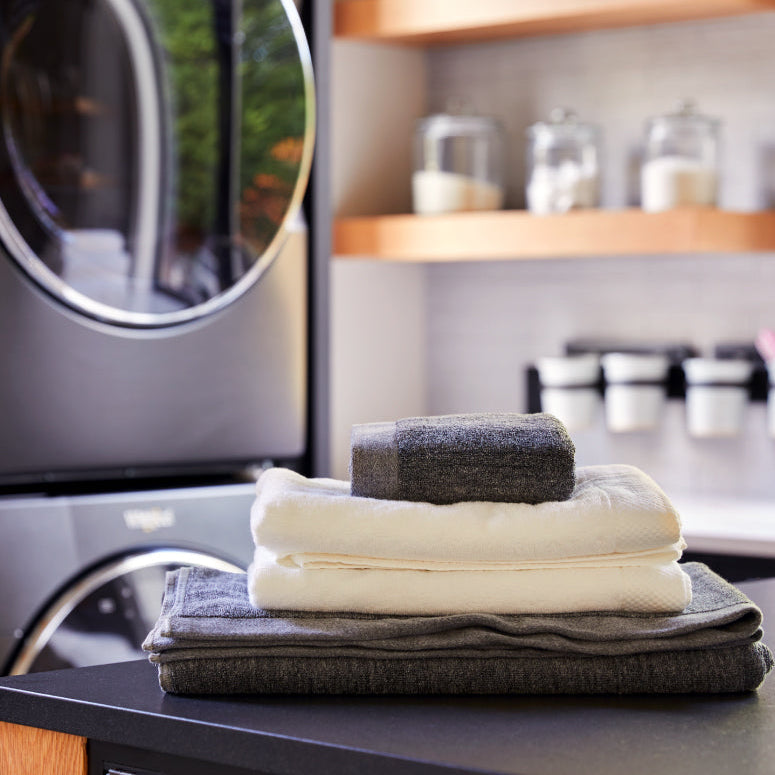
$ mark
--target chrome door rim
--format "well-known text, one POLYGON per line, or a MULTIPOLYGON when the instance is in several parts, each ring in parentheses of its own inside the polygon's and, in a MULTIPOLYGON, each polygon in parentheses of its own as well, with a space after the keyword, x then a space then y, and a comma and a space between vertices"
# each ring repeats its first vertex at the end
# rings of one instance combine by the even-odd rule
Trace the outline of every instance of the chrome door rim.
MULTIPOLYGON (((191 322, 210 315, 229 306, 251 288, 276 258, 288 234, 288 228, 300 212, 311 169, 316 125, 315 89, 311 55, 301 20, 293 0, 280 0, 297 43, 303 80, 306 121, 298 176, 285 214, 273 238, 263 253, 238 281, 210 299, 182 310, 154 313, 125 310, 95 300, 71 287, 40 260, 16 226, 1 199, 0 202, 0 237, 10 253, 31 279, 48 294, 74 311, 100 322, 138 329, 157 329, 191 322)), ((148 68, 143 64, 144 50, 138 39, 138 24, 142 24, 139 13, 130 0, 105 0, 117 18, 130 22, 127 42, 132 55, 136 77, 148 80, 148 68)), ((147 262, 149 219, 153 214, 144 206, 144 213, 138 220, 137 231, 142 247, 140 258, 147 262)), ((149 98, 143 98, 145 130, 153 117, 148 114, 149 98)), ((142 163, 146 189, 150 187, 148 172, 149 160, 142 163)), ((157 158, 152 141, 146 130, 145 137, 152 158, 157 158)), ((145 84, 154 95, 158 95, 155 80, 145 84)), ((158 196, 152 197, 151 201, 158 201, 158 196)))
POLYGON ((225 560, 199 551, 180 549, 155 549, 123 556, 101 565, 70 585, 49 604, 29 633, 25 635, 22 647, 12 662, 9 675, 26 674, 38 656, 48 644, 54 634, 71 612, 88 596, 105 584, 134 571, 165 565, 196 566, 231 572, 245 573, 243 569, 225 560))

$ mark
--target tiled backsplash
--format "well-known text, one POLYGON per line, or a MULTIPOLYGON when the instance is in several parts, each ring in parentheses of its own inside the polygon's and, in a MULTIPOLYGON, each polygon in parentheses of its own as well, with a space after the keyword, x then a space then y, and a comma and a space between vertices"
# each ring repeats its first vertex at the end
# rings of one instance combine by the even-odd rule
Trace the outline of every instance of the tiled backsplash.
MULTIPOLYGON (((565 340, 580 337, 616 337, 626 341, 686 341, 708 355, 718 342, 751 341, 760 325, 775 326, 775 255, 745 255, 542 261, 509 263, 487 262, 427 267, 429 412, 442 413, 475 410, 525 410, 527 402, 525 368, 541 356, 561 354, 565 340)), ((694 440, 686 434, 683 401, 671 400, 658 431, 612 435, 603 428, 602 412, 596 428, 576 435, 579 463, 618 461, 636 463, 673 488, 758 496, 775 495, 775 441, 767 436, 763 403, 749 404, 745 430, 739 438, 723 440, 694 440)))

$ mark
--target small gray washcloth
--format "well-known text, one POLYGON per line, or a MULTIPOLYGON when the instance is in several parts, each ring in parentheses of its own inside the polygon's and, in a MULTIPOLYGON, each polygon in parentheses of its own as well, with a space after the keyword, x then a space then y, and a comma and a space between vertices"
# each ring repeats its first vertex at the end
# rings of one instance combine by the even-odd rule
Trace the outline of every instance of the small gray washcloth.
POLYGON ((761 612, 747 597, 700 563, 685 564, 695 589, 691 606, 675 615, 594 614, 396 616, 341 613, 263 611, 249 605, 244 575, 198 568, 184 568, 169 574, 161 614, 143 646, 158 665, 161 685, 166 691, 183 693, 286 692, 359 693, 373 685, 373 693, 451 692, 490 693, 532 693, 684 691, 741 691, 758 687, 771 666, 769 650, 757 642, 761 636, 761 612))
POLYGON ((565 427, 555 416, 547 414, 483 413, 410 418, 394 422, 354 425, 352 429, 350 469, 352 495, 356 496, 446 504, 464 501, 519 502, 532 503, 566 500, 571 496, 575 482, 575 447, 565 427))

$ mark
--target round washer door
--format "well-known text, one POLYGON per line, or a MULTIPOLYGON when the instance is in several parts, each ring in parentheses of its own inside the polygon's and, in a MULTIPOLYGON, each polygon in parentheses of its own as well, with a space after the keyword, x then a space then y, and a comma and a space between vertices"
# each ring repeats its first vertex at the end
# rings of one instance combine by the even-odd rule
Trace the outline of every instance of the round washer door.
POLYGON ((156 622, 160 611, 167 571, 186 565, 203 566, 231 572, 244 572, 240 567, 202 552, 177 549, 159 549, 122 557, 98 567, 67 588, 50 604, 24 639, 22 646, 10 665, 8 673, 12 675, 56 669, 122 662, 146 657, 140 646, 156 622))
POLYGON ((298 215, 310 167, 314 132, 314 95, 310 55, 300 18, 291 0, 10 0, 0 14, 0 242, 23 271, 50 296, 92 319, 135 328, 153 328, 190 321, 225 307, 254 284, 279 251, 289 223, 298 215))

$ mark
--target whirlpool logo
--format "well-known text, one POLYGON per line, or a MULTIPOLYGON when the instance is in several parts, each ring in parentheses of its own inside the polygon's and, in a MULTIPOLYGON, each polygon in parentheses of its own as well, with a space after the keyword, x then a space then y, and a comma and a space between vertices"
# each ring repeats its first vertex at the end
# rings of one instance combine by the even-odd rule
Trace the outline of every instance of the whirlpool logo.
POLYGON ((150 508, 142 508, 128 509, 123 512, 124 521, 127 527, 131 530, 141 530, 146 533, 150 533, 160 529, 174 527, 176 522, 176 518, 174 510, 170 508, 154 507, 150 508))

